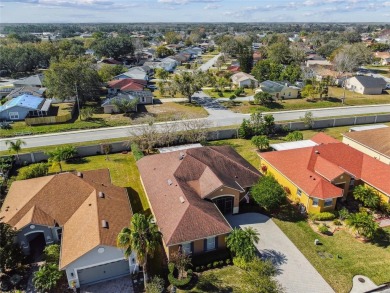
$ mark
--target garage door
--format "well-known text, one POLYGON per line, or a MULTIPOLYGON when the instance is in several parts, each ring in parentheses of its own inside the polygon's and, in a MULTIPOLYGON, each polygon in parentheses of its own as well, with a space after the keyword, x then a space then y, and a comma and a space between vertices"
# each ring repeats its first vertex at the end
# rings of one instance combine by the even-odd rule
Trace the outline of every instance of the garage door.
POLYGON ((80 285, 85 285, 90 284, 115 278, 130 274, 129 264, 127 260, 122 260, 120 261, 114 262, 93 267, 85 269, 78 270, 78 274, 80 285))

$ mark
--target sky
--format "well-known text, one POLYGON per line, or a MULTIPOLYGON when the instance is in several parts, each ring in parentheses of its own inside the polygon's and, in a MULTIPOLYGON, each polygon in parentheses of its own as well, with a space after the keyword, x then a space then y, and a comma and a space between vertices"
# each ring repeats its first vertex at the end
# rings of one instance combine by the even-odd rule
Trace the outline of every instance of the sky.
POLYGON ((128 23, 137 22, 279 22, 390 22, 390 0, 294 0, 169 0, 28 0, 0 0, 0 23, 69 23, 92 22, 124 22, 128 23))

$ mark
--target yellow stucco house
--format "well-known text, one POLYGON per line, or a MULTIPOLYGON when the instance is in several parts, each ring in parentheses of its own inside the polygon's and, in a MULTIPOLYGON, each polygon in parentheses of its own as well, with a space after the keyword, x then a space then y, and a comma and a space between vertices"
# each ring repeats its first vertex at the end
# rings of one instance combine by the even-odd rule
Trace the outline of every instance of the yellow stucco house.
POLYGON ((383 163, 322 133, 320 133, 311 139, 318 144, 317 146, 264 153, 259 153, 261 161, 260 169, 263 174, 271 173, 284 188, 290 200, 298 202, 305 208, 307 212, 316 212, 333 211, 336 206, 337 200, 344 200, 356 185, 363 184, 376 190, 384 202, 389 202, 390 196, 390 166, 383 163))

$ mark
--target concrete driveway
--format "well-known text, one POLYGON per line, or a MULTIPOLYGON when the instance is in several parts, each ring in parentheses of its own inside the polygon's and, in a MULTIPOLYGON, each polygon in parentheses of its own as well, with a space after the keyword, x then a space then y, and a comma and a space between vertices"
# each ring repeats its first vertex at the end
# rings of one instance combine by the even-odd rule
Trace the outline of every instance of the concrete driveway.
MULTIPOLYGON (((281 284, 285 288, 286 292, 297 293, 329 293, 334 291, 298 249, 270 218, 264 215, 255 213, 245 213, 247 214, 232 215, 227 218, 232 227, 239 227, 243 228, 251 226, 260 233, 260 240, 257 247, 263 258, 270 259, 278 269, 278 274, 276 278, 281 284)), ((312 242, 306 245, 314 245, 312 242)))
POLYGON ((126 276, 120 278, 99 283, 87 286, 81 288, 80 292, 83 293, 134 293, 134 291, 131 278, 130 276, 126 276))

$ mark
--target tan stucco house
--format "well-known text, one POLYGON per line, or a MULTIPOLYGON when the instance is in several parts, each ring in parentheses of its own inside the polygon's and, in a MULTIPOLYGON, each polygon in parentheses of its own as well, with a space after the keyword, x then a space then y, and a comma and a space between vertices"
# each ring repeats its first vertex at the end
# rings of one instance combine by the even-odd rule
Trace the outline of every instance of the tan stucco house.
POLYGON ((346 80, 345 85, 346 89, 362 94, 373 95, 377 95, 382 94, 383 89, 385 89, 386 85, 386 81, 382 78, 376 78, 369 76, 355 76, 346 80))
POLYGON ((126 189, 112 185, 108 169, 97 170, 74 173, 64 173, 13 182, 1 208, 0 215, 1 221, 10 225, 17 230, 17 242, 22 248, 25 254, 39 253, 38 248, 58 242, 61 246, 59 269, 66 271, 69 287, 76 287, 104 281, 127 275, 138 270, 134 254, 126 261, 122 251, 116 247, 116 238, 121 229, 129 224, 132 214, 130 203, 126 189))
POLYGON ((259 172, 230 147, 226 146, 218 147, 199 147, 178 151, 174 151, 156 155, 146 156, 137 162, 143 186, 149 202, 151 210, 162 234, 164 248, 169 259, 174 252, 181 250, 194 256, 226 247, 225 237, 233 230, 223 215, 239 213, 239 202, 244 199, 249 190, 258 180, 260 176, 259 172))

